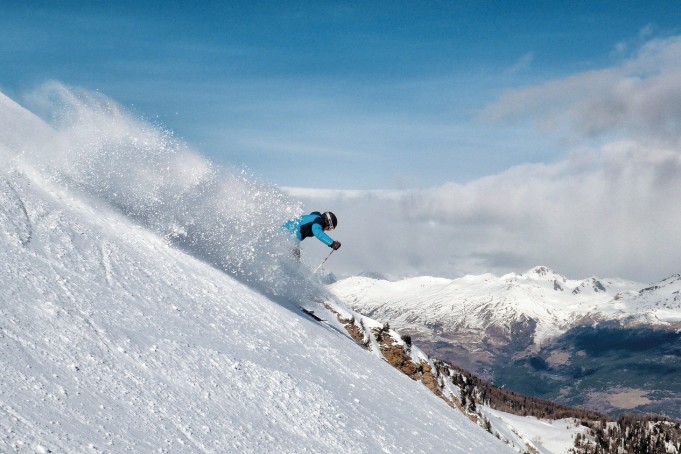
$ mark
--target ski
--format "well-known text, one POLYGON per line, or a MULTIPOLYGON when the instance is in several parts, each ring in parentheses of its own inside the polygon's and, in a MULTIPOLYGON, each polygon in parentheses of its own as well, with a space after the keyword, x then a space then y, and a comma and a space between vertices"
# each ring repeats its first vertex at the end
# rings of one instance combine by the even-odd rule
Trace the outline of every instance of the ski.
POLYGON ((311 310, 304 308, 301 307, 301 310, 315 320, 321 322, 325 322, 327 321, 317 316, 313 310, 311 310))

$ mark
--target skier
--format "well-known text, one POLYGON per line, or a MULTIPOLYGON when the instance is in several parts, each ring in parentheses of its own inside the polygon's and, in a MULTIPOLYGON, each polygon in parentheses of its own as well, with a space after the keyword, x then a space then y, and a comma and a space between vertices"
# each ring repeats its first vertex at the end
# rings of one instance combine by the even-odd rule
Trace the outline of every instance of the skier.
MULTIPOLYGON (((282 230, 290 234, 295 235, 299 242, 311 236, 314 236, 326 245, 337 251, 341 246, 341 243, 330 238, 325 232, 335 229, 337 225, 337 217, 331 212, 319 213, 321 212, 313 212, 311 213, 289 221, 282 225, 282 230)), ((297 245, 293 251, 297 258, 300 258, 300 250, 297 245)))

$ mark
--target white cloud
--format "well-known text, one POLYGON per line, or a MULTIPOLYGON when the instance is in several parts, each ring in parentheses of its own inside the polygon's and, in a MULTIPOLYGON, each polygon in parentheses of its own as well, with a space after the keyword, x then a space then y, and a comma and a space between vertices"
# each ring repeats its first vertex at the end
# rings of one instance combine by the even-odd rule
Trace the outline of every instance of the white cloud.
POLYGON ((485 112, 500 121, 521 117, 532 119, 544 127, 562 131, 575 147, 571 154, 558 162, 517 166, 506 171, 462 185, 451 183, 429 189, 386 193, 299 192, 295 194, 310 209, 335 211, 339 218, 339 228, 334 233, 344 246, 329 266, 333 271, 349 274, 370 271, 396 276, 423 274, 454 276, 468 273, 522 271, 534 265, 545 264, 573 278, 618 276, 643 281, 655 281, 681 271, 681 255, 677 247, 681 213, 681 80, 681 37, 648 42, 633 58, 616 67, 576 75, 507 94, 485 112))
POLYGON ((639 37, 642 39, 647 39, 652 36, 655 31, 657 27, 652 23, 647 23, 639 32, 639 37))
MULTIPOLYGON (((575 278, 592 275, 625 277, 646 281, 654 281, 681 270, 681 256, 676 248, 681 213, 681 156, 674 151, 663 149, 644 149, 632 141, 609 144, 601 150, 579 153, 558 164, 520 166, 498 175, 463 185, 449 184, 425 190, 352 193, 337 191, 293 193, 310 210, 332 210, 339 216, 339 228, 333 233, 344 245, 330 269, 341 274, 354 274, 370 271, 396 276, 423 274, 454 276, 469 273, 522 271, 534 265, 545 264, 575 278)), ((317 249, 309 242, 305 245, 311 254, 317 249)))
POLYGON ((534 60, 534 52, 529 52, 525 54, 516 62, 509 68, 506 71, 507 74, 512 75, 526 70, 530 68, 534 60))
POLYGON ((571 139, 593 138, 611 134, 620 134, 667 143, 677 143, 681 134, 681 36, 662 40, 654 40, 645 44, 634 57, 615 67, 578 74, 568 78, 551 81, 543 85, 510 92, 485 110, 485 117, 498 121, 514 121, 529 119, 545 129, 569 134, 571 139))

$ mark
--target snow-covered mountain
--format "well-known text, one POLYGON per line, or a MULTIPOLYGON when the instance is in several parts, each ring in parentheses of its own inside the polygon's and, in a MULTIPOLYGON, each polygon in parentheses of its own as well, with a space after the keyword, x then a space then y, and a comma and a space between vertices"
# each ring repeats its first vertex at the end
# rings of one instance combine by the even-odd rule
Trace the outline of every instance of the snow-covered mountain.
POLYGON ((328 323, 320 323, 299 310, 296 303, 313 304, 308 297, 325 295, 323 288, 302 278, 293 265, 252 229, 254 219, 264 219, 263 211, 285 216, 293 208, 271 188, 263 187, 238 174, 221 173, 165 133, 126 115, 107 99, 52 86, 44 98, 55 103, 60 127, 50 126, 0 93, 0 424, 0 452, 366 452, 508 452, 513 450, 426 389, 353 341, 323 307, 315 305, 316 313, 329 315, 328 323))
POLYGON ((394 282, 363 277, 346 278, 329 286, 332 293, 358 312, 384 322, 409 335, 429 354, 452 362, 516 391, 574 406, 578 405, 618 414, 623 411, 655 412, 681 418, 677 361, 681 353, 681 276, 675 275, 652 286, 620 279, 589 278, 573 281, 541 265, 521 274, 468 276, 457 279, 418 277, 394 282))
POLYGON ((538 345, 562 334, 583 321, 621 320, 631 323, 640 322, 665 324, 681 322, 681 275, 672 276, 653 286, 620 279, 594 277, 578 280, 571 280, 544 266, 538 266, 522 274, 512 273, 498 277, 490 274, 453 279, 418 277, 397 281, 378 280, 367 277, 353 277, 342 280, 329 286, 333 293, 359 311, 380 320, 389 320, 394 326, 411 330, 425 330, 435 338, 439 333, 460 330, 483 330, 498 329, 509 334, 518 323, 533 325, 532 340, 538 345))

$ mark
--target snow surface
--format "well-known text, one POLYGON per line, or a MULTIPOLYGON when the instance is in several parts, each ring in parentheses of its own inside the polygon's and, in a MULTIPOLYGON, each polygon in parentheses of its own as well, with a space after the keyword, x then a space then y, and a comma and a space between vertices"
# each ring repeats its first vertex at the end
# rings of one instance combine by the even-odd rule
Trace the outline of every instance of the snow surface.
POLYGON ((568 454, 574 446, 574 440, 577 434, 587 434, 588 428, 579 425, 579 421, 571 418, 556 420, 543 420, 532 416, 524 417, 498 411, 486 406, 481 406, 480 410, 488 419, 494 430, 507 440, 511 445, 521 447, 530 446, 541 454, 568 454))
POLYGON ((298 310, 293 303, 325 292, 303 276, 271 239, 275 233, 262 226, 294 214, 297 205, 245 176, 217 169, 163 131, 126 115, 111 100, 52 84, 36 96, 47 104, 49 126, 4 96, 0 96, 0 288, 0 452, 319 452, 358 453, 457 452, 494 453, 512 450, 427 390, 350 340, 333 324, 317 323, 298 310))

